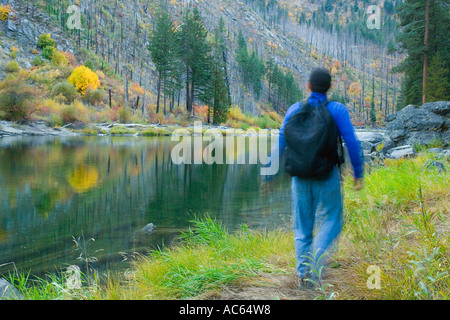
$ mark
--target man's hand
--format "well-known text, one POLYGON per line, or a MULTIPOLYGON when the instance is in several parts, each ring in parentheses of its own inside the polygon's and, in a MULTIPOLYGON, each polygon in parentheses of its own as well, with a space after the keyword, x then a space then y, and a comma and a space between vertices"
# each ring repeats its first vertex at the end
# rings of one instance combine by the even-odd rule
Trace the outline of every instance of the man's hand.
POLYGON ((362 178, 355 178, 354 186, 356 191, 359 191, 363 189, 364 185, 364 179, 362 178))

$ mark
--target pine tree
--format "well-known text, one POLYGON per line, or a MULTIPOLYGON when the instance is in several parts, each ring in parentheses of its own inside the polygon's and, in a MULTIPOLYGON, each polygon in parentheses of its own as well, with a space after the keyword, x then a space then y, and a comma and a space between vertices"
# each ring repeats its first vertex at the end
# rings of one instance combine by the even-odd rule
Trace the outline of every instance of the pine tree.
POLYGON ((162 85, 165 84, 171 68, 174 64, 177 52, 176 47, 177 43, 172 20, 170 14, 166 5, 163 5, 157 9, 157 16, 153 33, 151 39, 151 43, 148 48, 150 51, 152 60, 158 72, 157 93, 157 101, 156 112, 159 113, 160 107, 160 101, 162 85))
POLYGON ((191 13, 188 9, 184 15, 180 33, 180 50, 183 64, 185 68, 186 83, 186 108, 189 112, 193 112, 193 104, 196 95, 204 95, 210 79, 210 72, 208 56, 210 51, 210 48, 206 40, 207 36, 207 32, 204 26, 198 9, 195 7, 191 13))
POLYGON ((240 68, 241 73, 243 82, 246 87, 251 88, 254 94, 259 101, 261 93, 262 87, 262 79, 266 71, 265 65, 263 59, 260 58, 255 51, 248 52, 247 44, 241 30, 240 30, 238 38, 238 46, 236 54, 236 59, 240 68))
POLYGON ((429 75, 426 88, 427 92, 428 101, 431 102, 443 100, 444 101, 450 101, 450 70, 448 65, 445 65, 440 53, 437 53, 431 61, 428 69, 429 75))
POLYGON ((225 29, 223 18, 221 18, 215 33, 214 54, 212 62, 212 70, 213 104, 213 124, 219 124, 225 122, 227 119, 228 110, 231 104, 229 89, 226 82, 227 76, 228 76, 227 71, 226 59, 223 58, 226 56, 226 47, 224 35, 225 29))
MULTIPOLYGON (((433 77, 428 68, 428 61, 432 61, 437 54, 440 53, 441 64, 445 68, 450 66, 450 45, 448 39, 448 26, 450 23, 450 14, 448 8, 450 4, 449 0, 407 0, 396 10, 398 10, 402 31, 397 39, 402 50, 407 53, 407 57, 403 61, 395 70, 403 73, 402 93, 403 101, 403 106, 410 104, 418 105, 424 102, 428 101, 426 92, 424 92, 424 87, 430 87, 427 83, 427 77, 433 77), (426 38, 426 25, 428 21, 428 33, 426 38), (427 10, 427 4, 429 4, 429 10, 427 10)), ((445 83, 448 79, 449 75, 443 77, 442 81, 445 83)), ((433 97, 438 99, 442 99, 445 97, 433 97)))

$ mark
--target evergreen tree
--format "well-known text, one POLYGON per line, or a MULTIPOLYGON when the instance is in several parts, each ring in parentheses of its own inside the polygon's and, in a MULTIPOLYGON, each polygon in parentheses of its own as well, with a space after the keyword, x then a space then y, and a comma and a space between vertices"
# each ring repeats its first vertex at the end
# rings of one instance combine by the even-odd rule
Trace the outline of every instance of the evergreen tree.
POLYGON ((241 30, 240 30, 238 38, 238 48, 236 54, 236 59, 240 68, 241 73, 243 82, 246 87, 251 88, 257 99, 261 99, 260 98, 262 87, 262 79, 266 71, 264 61, 259 57, 255 51, 253 51, 249 54, 246 42, 241 30))
POLYGON ((207 32, 204 26, 198 9, 195 7, 191 13, 188 9, 184 15, 180 33, 180 45, 182 60, 184 65, 186 81, 186 109, 190 112, 194 112, 192 107, 196 96, 200 95, 204 95, 211 77, 208 55, 210 51, 210 48, 206 40, 207 36, 207 32))
POLYGON ((427 96, 429 102, 440 101, 450 101, 450 76, 449 78, 450 70, 448 64, 446 65, 444 60, 439 52, 438 52, 430 62, 430 65, 428 70, 429 74, 427 85, 427 96))
POLYGON ((159 113, 160 107, 160 101, 162 85, 166 83, 167 78, 169 75, 172 67, 176 64, 175 60, 177 59, 177 43, 172 21, 167 6, 163 5, 158 8, 158 12, 153 32, 151 39, 151 43, 148 48, 150 51, 152 60, 158 72, 157 95, 157 108, 156 112, 159 113))
POLYGON ((213 106, 213 124, 219 124, 224 122, 227 120, 228 110, 231 104, 229 89, 226 82, 227 77, 228 77, 226 61, 226 47, 224 35, 225 29, 223 18, 221 17, 215 33, 214 53, 212 67, 213 106))
MULTIPOLYGON (((435 56, 439 53, 441 65, 444 69, 450 67, 450 45, 448 39, 448 26, 450 23, 449 0, 407 0, 397 8, 399 15, 402 31, 397 39, 402 50, 407 53, 407 57, 403 61, 395 70, 403 73, 402 93, 403 101, 403 106, 410 104, 420 105, 427 94, 423 91, 424 86, 430 88, 426 83, 428 75, 431 78, 435 77, 427 67, 428 61, 436 61, 435 56), (427 37, 425 36, 426 26, 428 21, 428 33, 427 37), (429 1, 429 10, 426 8, 429 1)), ((450 75, 448 73, 439 80, 444 84, 448 83, 450 75)), ((443 99, 446 97, 441 97, 433 96, 434 99, 443 99)), ((436 83, 439 88, 442 84, 436 83)))

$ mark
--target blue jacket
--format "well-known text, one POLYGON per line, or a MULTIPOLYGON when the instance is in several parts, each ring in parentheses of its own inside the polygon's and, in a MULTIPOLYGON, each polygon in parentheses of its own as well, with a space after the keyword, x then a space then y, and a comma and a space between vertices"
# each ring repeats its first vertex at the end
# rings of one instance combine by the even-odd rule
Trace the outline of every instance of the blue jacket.
MULTIPOLYGON (((354 128, 351 122, 347 108, 343 104, 336 102, 330 102, 327 107, 335 121, 339 131, 347 147, 354 172, 355 178, 363 178, 364 174, 364 160, 360 141, 356 137, 354 128)), ((301 103, 299 102, 290 107, 286 114, 284 121, 280 130, 279 141, 279 156, 281 157, 284 153, 286 145, 284 135, 284 131, 287 124, 291 117, 301 109, 301 103)), ((308 99, 311 106, 318 106, 322 103, 326 102, 327 98, 326 94, 317 93, 313 92, 308 99)))

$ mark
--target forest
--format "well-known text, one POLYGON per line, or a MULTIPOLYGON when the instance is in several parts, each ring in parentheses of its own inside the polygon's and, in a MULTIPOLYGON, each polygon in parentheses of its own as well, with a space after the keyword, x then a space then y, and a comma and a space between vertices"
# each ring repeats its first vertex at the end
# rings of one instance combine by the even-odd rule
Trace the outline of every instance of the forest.
POLYGON ((1 6, 1 20, 18 24, 23 15, 37 24, 46 21, 52 25, 48 33, 39 34, 40 41, 17 44, 7 38, 8 49, 4 44, 5 75, 0 98, 4 101, 13 98, 9 90, 15 82, 34 99, 20 99, 23 109, 15 115, 10 113, 8 106, 2 107, 1 117, 6 120, 33 119, 46 121, 50 124, 63 125, 74 119, 82 122, 137 121, 156 123, 187 123, 190 117, 198 116, 209 123, 248 127, 255 126, 258 120, 269 127, 278 126, 286 110, 294 103, 307 97, 306 83, 310 70, 318 65, 328 68, 334 76, 333 89, 329 98, 347 104, 356 125, 383 125, 386 117, 408 105, 449 99, 449 50, 446 38, 449 23, 448 0, 417 1, 385 0, 380 5, 380 29, 367 28, 369 1, 309 0, 305 3, 249 0, 240 3, 232 1, 143 1, 109 2, 98 0, 75 2, 64 0, 35 1, 27 0, 1 6), (90 90, 82 90, 68 80, 73 71, 80 66, 86 67, 99 78, 99 85, 87 85, 90 90), (68 8, 74 4, 79 8, 80 28, 73 28, 74 11, 68 8), (51 38, 51 33, 71 43, 67 51, 51 38), (76 108, 83 117, 70 119, 76 108), (34 66, 30 69, 23 66, 27 60, 34 66), (37 74, 45 75, 45 82, 37 74))

